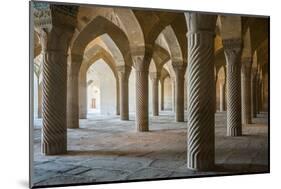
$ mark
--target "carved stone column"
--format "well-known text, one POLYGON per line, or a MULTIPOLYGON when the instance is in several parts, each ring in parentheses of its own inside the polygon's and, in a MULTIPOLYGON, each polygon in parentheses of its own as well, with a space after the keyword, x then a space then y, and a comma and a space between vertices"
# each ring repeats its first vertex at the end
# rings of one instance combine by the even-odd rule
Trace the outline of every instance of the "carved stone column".
POLYGON ((240 38, 237 38, 233 39, 229 39, 223 40, 224 53, 225 53, 227 69, 226 67, 227 77, 226 78, 227 90, 227 136, 240 136, 242 135, 241 112, 241 58, 242 46, 242 42, 240 38))
POLYGON ((255 68, 252 69, 251 85, 251 102, 252 106, 251 107, 252 117, 255 118, 257 117, 257 104, 256 102, 257 94, 256 90, 257 92, 257 69, 255 68))
POLYGON ((41 83, 39 84, 38 85, 38 118, 42 118, 42 83, 41 83))
POLYGON ((149 67, 148 67, 150 60, 146 60, 146 57, 138 56, 134 56, 134 62, 136 74, 136 123, 136 127, 138 131, 143 132, 148 131, 149 129, 149 121, 148 102, 148 71, 149 67))
POLYGON ((119 83, 119 76, 116 82, 116 115, 120 115, 120 83, 119 85, 120 81, 119 83))
POLYGON ((256 96, 256 100, 257 110, 257 114, 261 113, 260 112, 260 79, 258 74, 257 76, 257 83, 256 96))
POLYGON ((214 126, 214 89, 215 85, 214 80, 214 41, 216 20, 217 16, 200 13, 185 13, 186 17, 188 29, 187 39, 188 41, 188 74, 188 113, 187 146, 187 168, 195 170, 208 170, 214 168, 215 159, 214 126))
POLYGON ((175 73, 176 76, 175 81, 175 121, 178 122, 184 122, 184 80, 185 68, 187 67, 179 63, 173 62, 173 66, 175 73))
POLYGON ((252 62, 252 58, 244 58, 242 61, 242 101, 242 123, 245 124, 250 124, 252 123, 251 112, 251 72, 252 62))
POLYGON ((158 93, 159 87, 158 82, 159 84, 159 74, 156 72, 152 72, 154 73, 150 73, 150 77, 152 82, 152 112, 153 116, 159 116, 159 97, 158 93))
POLYGON ((172 112, 176 112, 176 99, 175 101, 176 97, 176 91, 175 93, 176 89, 176 79, 173 77, 171 77, 172 87, 172 112))
POLYGON ((164 85, 165 83, 163 78, 161 81, 160 79, 161 87, 161 109, 163 112, 164 108, 164 85))
POLYGON ((43 59, 43 116, 42 139, 41 146, 42 144, 42 153, 48 155, 61 154, 66 153, 67 149, 66 116, 66 98, 67 76, 67 53, 70 40, 73 34, 76 23, 76 15, 79 8, 75 6, 59 5, 51 5, 44 2, 32 2, 35 28, 39 34, 42 47, 43 59))
POLYGON ((79 118, 82 119, 87 119, 87 85, 86 76, 86 72, 84 73, 80 72, 79 87, 79 118))
POLYGON ((225 104, 225 85, 226 84, 222 83, 220 85, 220 112, 221 112, 225 111, 224 106, 225 108, 224 102, 225 104))
POLYGON ((120 102, 121 100, 120 106, 121 104, 120 108, 121 120, 129 120, 129 100, 128 83, 129 77, 131 69, 130 67, 126 66, 118 66, 117 69, 119 78, 120 94, 120 102))
POLYGON ((71 55, 71 61, 69 64, 68 69, 67 88, 67 128, 79 128, 79 96, 78 92, 79 86, 79 69, 83 59, 83 55, 71 55))

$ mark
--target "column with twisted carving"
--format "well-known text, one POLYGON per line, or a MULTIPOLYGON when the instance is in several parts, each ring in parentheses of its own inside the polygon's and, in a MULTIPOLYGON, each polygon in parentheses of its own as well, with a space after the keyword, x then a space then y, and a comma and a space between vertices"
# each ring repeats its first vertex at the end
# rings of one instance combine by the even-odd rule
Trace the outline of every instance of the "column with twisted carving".
POLYGON ((240 136, 242 135, 241 112, 241 58, 242 46, 242 42, 240 38, 232 38, 234 39, 229 39, 223 40, 224 53, 225 53, 227 68, 227 76, 226 80, 227 86, 227 136, 240 136))
POLYGON ((150 77, 152 82, 152 112, 153 116, 159 116, 159 98, 158 93, 159 87, 158 82, 159 84, 159 74, 156 72, 152 72, 154 73, 150 73, 150 77))
POLYGON ((185 13, 188 27, 188 72, 188 113, 187 146, 187 168, 195 170, 208 170, 213 168, 215 163, 214 132, 214 89, 215 85, 214 80, 214 41, 216 20, 217 16, 198 13, 185 13))
POLYGON ((129 66, 123 65, 125 66, 118 66, 117 68, 119 80, 120 92, 120 110, 121 120, 129 120, 129 100, 128 83, 129 77, 131 69, 129 66))
POLYGON ((79 89, 79 71, 81 63, 82 63, 83 57, 82 55, 76 55, 72 54, 71 57, 71 61, 68 66, 67 88, 67 128, 79 128, 79 89))
POLYGON ((162 79, 160 80, 161 86, 161 109, 163 112, 164 108, 164 86, 165 82, 164 84, 164 79, 162 79))
POLYGON ((257 92, 256 94, 257 86, 257 69, 255 68, 252 69, 251 84, 251 105, 252 103, 251 109, 252 113, 252 117, 255 118, 257 117, 257 106, 256 102, 257 92))
POLYGON ((252 123, 251 112, 251 72, 252 62, 252 58, 248 57, 250 58, 243 58, 242 63, 242 78, 242 101, 242 123, 245 124, 250 124, 252 123))
POLYGON ((134 59, 135 73, 136 73, 135 77, 136 77, 136 124, 137 131, 144 132, 149 130, 149 126, 148 99, 148 69, 149 61, 145 61, 146 58, 139 56, 135 56, 134 59))
POLYGON ((42 147, 42 153, 47 155, 60 154, 67 152, 66 114, 66 98, 67 76, 67 53, 70 40, 73 34, 76 23, 76 15, 79 7, 73 6, 51 5, 47 3, 37 2, 32 2, 35 28, 39 34, 42 47, 43 57, 43 116, 42 139, 41 143, 42 147))
POLYGON ((38 118, 42 118, 42 83, 41 83, 39 84, 38 85, 38 118))
POLYGON ((186 66, 181 63, 173 62, 173 66, 175 73, 176 76, 175 81, 175 121, 178 122, 184 122, 184 78, 185 70, 186 66))

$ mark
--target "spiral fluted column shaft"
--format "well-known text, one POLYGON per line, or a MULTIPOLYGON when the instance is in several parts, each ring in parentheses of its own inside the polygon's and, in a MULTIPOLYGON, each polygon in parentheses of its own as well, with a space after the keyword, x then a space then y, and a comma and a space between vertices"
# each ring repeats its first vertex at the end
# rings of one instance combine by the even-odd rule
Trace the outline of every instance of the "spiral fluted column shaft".
POLYGON ((213 168, 215 163, 214 132, 214 86, 215 88, 214 79, 214 32, 216 20, 216 16, 194 13, 185 13, 189 20, 188 27, 188 74, 188 113, 187 146, 187 168, 195 170, 208 170, 213 168), (202 27, 206 29, 201 30, 202 27))
POLYGON ((43 57, 44 57, 43 64, 43 116, 42 139, 42 152, 48 155, 65 153, 67 148, 66 127, 66 90, 67 68, 66 59, 67 55, 59 52, 45 51, 43 57))
POLYGON ((79 90, 79 118, 82 119, 86 119, 87 117, 87 87, 86 74, 81 75, 80 73, 79 90))
POLYGON ((164 110, 164 79, 162 79, 161 82, 161 110, 164 110))
POLYGON ((119 79, 120 93, 120 114, 121 120, 129 120, 129 95, 128 88, 129 70, 130 72, 129 68, 122 67, 119 67, 118 70, 119 79))
POLYGON ((42 83, 43 103, 43 121, 41 143, 41 149, 43 154, 48 155, 62 154, 67 152, 66 114, 67 77, 67 52, 69 48, 69 43, 74 31, 77 22, 76 18, 78 10, 78 6, 70 6, 66 5, 62 7, 61 6, 53 5, 48 6, 41 3, 33 2, 33 11, 34 25, 40 39, 42 48, 43 62, 43 79, 42 83), (62 24, 61 20, 68 20, 62 24))
POLYGON ((250 124, 252 123, 251 112, 251 67, 252 61, 251 63, 251 58, 245 58, 247 59, 243 59, 242 64, 242 123, 245 124, 250 124))
POLYGON ((226 80, 227 88, 227 136, 240 136, 242 135, 241 112, 241 56, 242 44, 241 39, 237 38, 238 39, 231 39, 225 40, 223 41, 225 57, 226 57, 227 71, 227 76, 226 80))
POLYGON ((181 65, 175 65, 173 66, 175 71, 176 76, 175 83, 175 121, 178 122, 184 122, 184 72, 185 66, 181 65))
POLYGON ((42 118, 42 84, 39 84, 38 87, 38 118, 42 118))

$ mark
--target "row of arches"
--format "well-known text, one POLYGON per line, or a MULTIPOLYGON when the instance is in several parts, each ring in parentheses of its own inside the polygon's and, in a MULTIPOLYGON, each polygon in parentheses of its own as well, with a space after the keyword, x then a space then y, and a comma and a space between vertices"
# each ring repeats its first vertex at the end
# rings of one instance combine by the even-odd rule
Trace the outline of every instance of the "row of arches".
MULTIPOLYGON (((43 83, 43 141, 42 148, 44 153, 49 154, 63 153, 66 149, 65 134, 66 136, 65 124, 69 128, 79 128, 79 117, 85 115, 85 95, 88 81, 86 75, 92 64, 102 59, 111 69, 115 79, 116 113, 120 113, 121 120, 129 120, 129 89, 130 75, 135 74, 135 122, 136 130, 140 132, 149 131, 149 96, 152 96, 152 116, 159 116, 159 107, 162 108, 162 97, 159 106, 159 81, 172 80, 173 103, 175 114, 175 121, 180 122, 184 121, 185 97, 187 102, 188 136, 188 167, 194 169, 207 169, 214 164, 214 134, 215 84, 219 85, 220 102, 227 102, 227 136, 241 136, 242 128, 240 110, 242 110, 246 124, 250 123, 251 117, 251 101, 255 102, 261 96, 263 108, 266 109, 267 93, 265 92, 267 79, 266 72, 267 59, 257 57, 266 51, 268 33, 266 25, 268 19, 236 16, 214 15, 199 13, 181 13, 131 9, 75 6, 58 7, 54 6, 48 6, 53 11, 58 11, 58 15, 65 16, 66 24, 47 26, 47 31, 38 12, 42 11, 41 7, 36 9, 35 13, 36 19, 35 29, 38 36, 37 42, 42 45, 43 83), (56 130, 60 135, 53 136, 50 130, 56 130), (149 77, 152 85, 151 95, 149 95, 149 77), (262 84, 251 84, 251 78, 262 84), (69 9, 68 15, 62 10, 69 9), (52 94, 51 89, 58 92, 52 94), (257 88, 251 89, 251 85, 257 88), (67 123, 64 123, 66 117, 67 123)), ((160 82, 165 91, 165 82, 160 82)), ((52 15, 52 19, 57 19, 56 14, 52 15)), ((221 109, 224 110, 224 105, 220 105, 221 109)), ((35 47, 34 53, 39 52, 35 47)), ((103 81, 107 79, 105 73, 103 81)), ((58 23, 62 20, 59 16, 58 23)), ((161 97, 163 90, 161 86, 161 97)))

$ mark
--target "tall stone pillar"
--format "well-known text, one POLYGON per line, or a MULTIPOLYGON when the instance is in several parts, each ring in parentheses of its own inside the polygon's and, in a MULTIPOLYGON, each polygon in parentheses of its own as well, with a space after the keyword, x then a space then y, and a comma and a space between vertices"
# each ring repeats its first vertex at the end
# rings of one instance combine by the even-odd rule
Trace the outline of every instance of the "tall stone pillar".
POLYGON ((38 85, 38 118, 42 118, 42 83, 41 83, 39 84, 38 85))
POLYGON ((119 85, 120 81, 119 83, 119 78, 118 76, 116 83, 116 115, 120 115, 120 83, 119 85))
POLYGON ((87 119, 87 87, 86 72, 82 72, 80 71, 79 88, 79 118, 82 119, 87 119))
POLYGON ((172 87, 172 112, 176 112, 176 99, 175 101, 176 97, 176 91, 175 93, 176 89, 176 79, 173 77, 171 77, 172 87))
POLYGON ((148 76, 149 70, 148 72, 149 67, 148 67, 150 60, 145 60, 148 58, 140 56, 135 56, 134 59, 135 70, 136 76, 136 115, 136 125, 137 131, 144 132, 149 130, 149 121, 148 102, 148 76))
POLYGON ((79 69, 83 59, 83 55, 73 55, 72 53, 71 57, 71 61, 68 66, 68 70, 67 87, 67 128, 79 128, 79 93, 78 95, 79 89, 79 69))
POLYGON ((173 66, 175 73, 176 76, 175 81, 175 121, 178 122, 184 122, 184 78, 185 70, 186 66, 181 63, 177 63, 173 62, 173 66))
POLYGON ((251 112, 251 72, 252 62, 252 58, 243 58, 242 63, 242 85, 242 123, 245 124, 250 124, 252 123, 251 112))
POLYGON ((229 39, 223 40, 224 53, 226 58, 226 69, 227 75, 226 73, 227 97, 227 136, 240 136, 242 135, 241 112, 241 58, 242 46, 242 42, 240 38, 232 38, 234 39, 229 39))
POLYGON ((163 81, 165 81, 163 78, 161 81, 160 79, 161 87, 161 109, 163 112, 164 108, 164 86, 165 82, 163 81))
POLYGON ((257 82, 256 97, 256 105, 257 107, 256 106, 257 110, 257 114, 261 113, 260 112, 260 82, 259 73, 257 76, 257 82))
POLYGON ((225 84, 224 83, 220 83, 220 112, 221 112, 225 111, 224 106, 225 108, 224 102, 225 104, 225 84))
POLYGON ((252 69, 251 85, 251 105, 252 105, 251 107, 252 117, 255 118, 257 117, 257 104, 256 99, 257 95, 256 90, 257 92, 257 69, 255 68, 252 69))
POLYGON ((62 5, 56 5, 40 2, 32 2, 35 28, 39 34, 42 47, 43 59, 43 116, 42 139, 41 143, 42 147, 42 153, 46 155, 62 154, 67 152, 66 116, 66 98, 67 76, 67 56, 68 46, 74 31, 76 23, 76 15, 79 7, 74 6, 62 5))
POLYGON ((185 13, 187 22, 188 30, 187 38, 188 42, 188 94, 188 113, 187 146, 187 168, 195 170, 208 170, 214 168, 215 159, 214 126, 214 89, 215 85, 214 80, 214 42, 216 19, 218 18, 214 15, 210 15, 201 13, 185 13))
POLYGON ((150 73, 150 77, 152 82, 152 112, 153 116, 159 116, 159 97, 158 93, 159 87, 159 74, 156 72, 152 72, 154 73, 150 73))
POLYGON ((129 66, 125 66, 126 65, 122 66, 118 66, 117 69, 119 78, 120 94, 120 102, 121 100, 120 106, 121 104, 120 108, 121 120, 129 120, 129 100, 128 83, 129 77, 131 69, 129 66))

